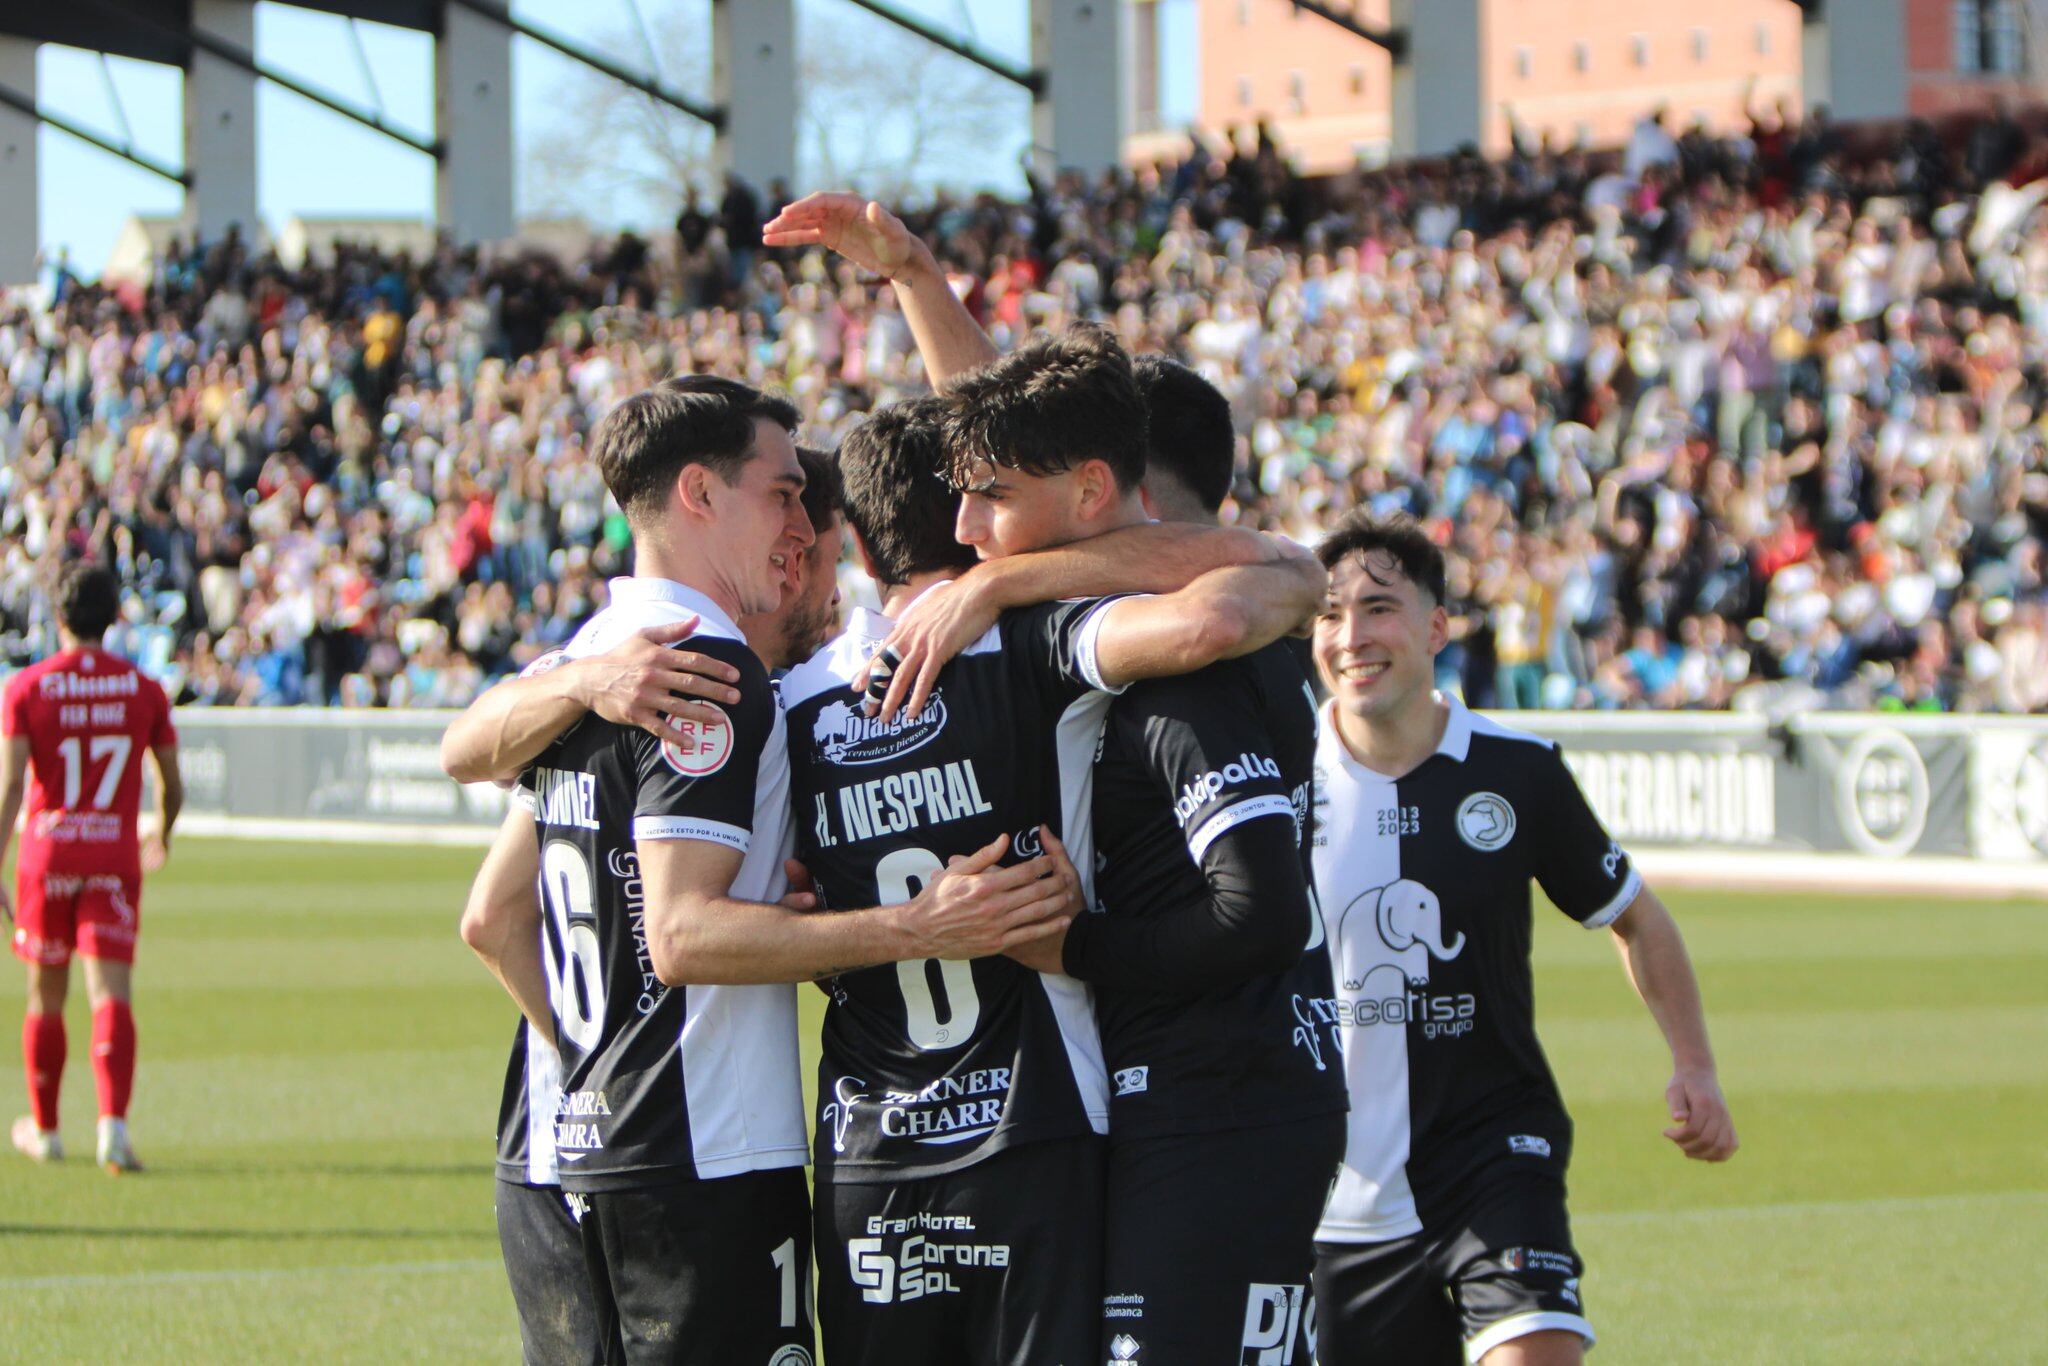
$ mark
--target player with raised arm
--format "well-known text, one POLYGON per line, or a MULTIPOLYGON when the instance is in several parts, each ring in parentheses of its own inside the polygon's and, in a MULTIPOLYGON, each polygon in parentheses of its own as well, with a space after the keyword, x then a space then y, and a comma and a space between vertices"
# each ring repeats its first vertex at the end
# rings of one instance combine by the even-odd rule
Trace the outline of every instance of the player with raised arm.
POLYGON ((1482 719, 1433 691, 1433 657, 1446 643, 1443 554, 1414 523, 1351 514, 1318 549, 1331 574, 1331 597, 1314 630, 1315 661, 1330 692, 1317 759, 1316 881, 1339 984, 1335 1010, 1353 1102, 1344 1163, 1317 1235, 1318 1360, 1327 1366, 1482 1361, 1491 1366, 1571 1366, 1594 1337, 1579 1293, 1583 1266, 1572 1242, 1564 1192, 1573 1129, 1535 1034, 1530 949, 1533 881, 1572 920, 1612 932, 1626 969, 1672 1049, 1668 1137, 1690 1158, 1720 1162, 1738 1146, 1707 1036, 1697 983, 1676 923, 1593 813, 1553 743, 1482 719))
MULTIPOLYGON (((497 1129, 496 1220, 528 1365, 603 1360, 575 1208, 560 1189, 553 1130, 561 1093, 559 1060, 543 952, 542 910, 538 893, 538 853, 530 795, 521 791, 475 881, 459 927, 464 940, 521 1005, 523 1016, 507 1064, 497 1129)), ((780 606, 768 613, 737 618, 750 646, 768 670, 779 671, 818 648, 826 637, 837 595, 836 567, 844 535, 837 469, 828 453, 799 444, 796 451, 806 479, 802 499, 814 540, 782 561, 785 577, 780 606)), ((728 666, 654 644, 643 631, 606 655, 589 658, 634 701, 610 719, 634 725, 633 708, 641 706, 658 738, 667 739, 672 719, 681 719, 663 680, 679 658, 725 672, 728 666)), ((525 678, 577 665, 552 652, 529 666, 525 678)), ((674 633, 663 627, 650 629, 656 640, 674 633)))
POLYGON ((1046 932, 1048 918, 1071 913, 1072 883, 1050 859, 989 873, 999 848, 948 871, 905 906, 822 918, 780 906, 789 817, 782 721, 763 666, 746 645, 734 618, 775 608, 785 581, 788 552, 813 540, 800 500, 804 477, 791 440, 795 410, 742 384, 700 376, 664 382, 614 408, 594 433, 593 456, 636 531, 636 576, 611 584, 611 603, 569 642, 568 658, 600 653, 646 628, 696 617, 693 647, 735 669, 738 699, 660 739, 646 731, 588 718, 548 743, 520 781, 535 797, 547 935, 546 972, 565 1078, 555 1141, 563 1188, 580 1198, 601 1334, 627 1360, 808 1359, 811 1334, 802 1271, 810 1244, 792 982, 899 957, 976 956, 1046 932))
POLYGON ((141 1170, 125 1126, 136 1061, 136 1032, 130 1001, 143 871, 162 865, 184 796, 170 707, 163 690, 127 661, 106 652, 101 639, 119 616, 119 589, 113 574, 95 564, 76 564, 64 572, 56 590, 61 652, 10 678, 0 705, 0 864, 14 835, 26 791, 28 816, 17 864, 17 902, 11 906, 0 889, 0 908, 12 919, 12 949, 28 966, 28 1001, 22 1042, 33 1112, 15 1121, 11 1135, 15 1148, 38 1162, 59 1158, 58 1097, 67 1050, 63 1014, 73 952, 83 958, 93 1020, 92 1063, 98 1095, 97 1161, 110 1175, 141 1170), (144 849, 137 829, 144 753, 156 769, 156 828, 144 849))
MULTIPOLYGON (((1310 1233, 1341 1149, 1344 1090, 1328 1028, 1303 1022, 1304 1002, 1329 998, 1329 968, 1309 893, 1301 826, 1307 811, 1314 714, 1300 670, 1283 646, 1273 645, 1182 678, 1140 683, 1114 702, 1095 771, 1095 914, 1076 920, 1060 952, 1052 943, 1014 954, 1028 965, 1093 981, 1105 1052, 1114 1080, 1109 1155, 1106 1286, 1100 1354, 1114 1360, 1196 1361, 1234 1359, 1250 1348, 1296 1353, 1306 1342, 1310 1233)), ((957 536, 990 561, 1141 522, 1147 416, 1128 357, 1099 329, 1079 328, 1059 340, 1038 342, 954 383, 947 435, 963 495, 957 536)), ((1197 534, 1185 526, 1145 530, 1171 538, 1197 534)))
MULTIPOLYGON (((954 539, 957 499, 942 483, 944 402, 924 399, 877 412, 845 440, 840 457, 857 549, 883 595, 883 613, 856 611, 844 635, 784 681, 800 852, 827 906, 903 899, 946 864, 995 837, 1022 859, 1067 831, 1078 867, 1090 868, 1088 794, 1095 743, 1112 690, 1138 677, 1190 669, 1261 644, 1313 605, 1319 581, 1311 565, 1271 558, 1259 569, 1232 568, 1248 551, 1241 538, 1217 532, 1177 556, 1181 583, 1158 583, 1159 566, 1136 567, 1114 544, 1038 560, 1038 590, 1050 597, 1067 585, 1185 588, 1158 598, 1079 597, 1011 611, 941 673, 921 713, 884 722, 866 714, 862 682, 891 617, 973 560, 954 539), (1195 575, 1202 554, 1219 570, 1195 575), (1238 600, 1284 604, 1263 612, 1238 600)), ((817 1139, 821 1327, 829 1360, 848 1363, 1078 1362, 1094 1359, 1100 1317, 1091 1299, 1102 1246, 1099 1134, 1106 1123, 1107 1083, 1085 987, 993 955, 966 963, 910 962, 835 977, 824 1028, 817 1139)))

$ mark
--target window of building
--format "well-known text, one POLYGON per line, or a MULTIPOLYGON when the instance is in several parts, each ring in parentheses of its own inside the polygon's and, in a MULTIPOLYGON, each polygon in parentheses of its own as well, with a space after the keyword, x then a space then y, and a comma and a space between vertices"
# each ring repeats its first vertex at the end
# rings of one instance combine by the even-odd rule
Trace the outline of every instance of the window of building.
POLYGON ((1691 31, 1691 48, 1693 59, 1696 63, 1705 63, 1709 58, 1709 32, 1703 28, 1696 28, 1691 31))
POLYGON ((1251 78, 1247 76, 1240 76, 1237 82, 1237 92, 1238 102, 1241 107, 1250 107, 1253 102, 1253 84, 1251 78))
POLYGON ((1527 46, 1518 46, 1515 52, 1514 65, 1516 76, 1520 79, 1526 80, 1532 78, 1533 68, 1533 50, 1527 46))
POLYGON ((1762 23, 1757 23, 1753 31, 1753 44, 1754 52, 1760 56, 1768 55, 1771 49, 1770 44, 1770 34, 1769 25, 1762 23))
POLYGON ((1583 41, 1573 43, 1572 56, 1572 62, 1575 71, 1583 74, 1590 70, 1591 62, 1590 45, 1583 41))
POLYGON ((1361 98, 1365 96, 1367 91, 1367 81, 1366 70, 1363 65, 1354 64, 1349 70, 1349 88, 1351 95, 1355 98, 1361 98))
POLYGON ((1630 45, 1631 59, 1636 67, 1647 67, 1650 59, 1650 45, 1647 35, 1637 34, 1631 36, 1630 45))
POLYGON ((2023 75, 2027 69, 2024 16, 2020 11, 2021 0, 1954 0, 1952 11, 1956 71, 1960 73, 2006 76, 2023 75))
POLYGON ((1305 73, 1299 69, 1289 72, 1288 85, 1288 104, 1290 113, 1297 116, 1306 114, 1306 88, 1305 73))

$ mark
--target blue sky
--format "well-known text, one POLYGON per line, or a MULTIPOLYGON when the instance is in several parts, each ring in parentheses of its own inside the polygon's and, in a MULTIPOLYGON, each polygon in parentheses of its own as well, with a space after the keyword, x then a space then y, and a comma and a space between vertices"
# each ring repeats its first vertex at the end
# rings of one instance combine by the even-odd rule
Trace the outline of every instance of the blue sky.
MULTIPOLYGON (((431 216, 433 204, 432 160, 269 83, 258 83, 260 212, 273 227, 292 213, 431 216)), ((284 5, 265 3, 256 6, 256 49, 261 61, 366 108, 381 104, 387 121, 428 137, 433 132, 432 45, 428 36, 372 24, 358 25, 370 72, 366 79, 344 19, 284 5)), ((128 215, 179 213, 183 189, 47 126, 40 133, 42 237, 47 250, 64 244, 81 272, 96 275, 128 215)), ((116 59, 45 45, 38 59, 39 104, 120 144, 131 131, 136 149, 170 166, 182 165, 182 76, 173 68, 116 59)), ((1021 62, 1027 57, 1029 0, 897 0, 900 5, 953 32, 971 32, 981 44, 1021 62)), ((559 118, 549 94, 578 70, 568 59, 523 38, 514 41, 515 139, 521 147, 559 118)), ((523 19, 587 41, 632 25, 628 0, 515 0, 514 11, 523 19)), ((708 6, 700 0, 639 0, 650 25, 684 24, 709 37, 708 6)), ((847 5, 846 0, 798 0, 800 43, 807 13, 847 5)), ((636 51, 610 54, 629 66, 644 64, 636 51)))

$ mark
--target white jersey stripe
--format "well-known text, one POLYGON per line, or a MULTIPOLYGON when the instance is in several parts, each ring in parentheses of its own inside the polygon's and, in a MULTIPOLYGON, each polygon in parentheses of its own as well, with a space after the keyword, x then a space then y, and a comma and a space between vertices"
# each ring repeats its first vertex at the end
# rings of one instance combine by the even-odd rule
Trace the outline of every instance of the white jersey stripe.
POLYGON ((1213 814, 1188 835, 1188 847, 1195 861, 1200 863, 1208 848, 1224 834, 1238 826, 1261 816, 1278 815, 1293 819, 1295 807, 1289 798, 1276 794, 1266 794, 1247 799, 1213 814))

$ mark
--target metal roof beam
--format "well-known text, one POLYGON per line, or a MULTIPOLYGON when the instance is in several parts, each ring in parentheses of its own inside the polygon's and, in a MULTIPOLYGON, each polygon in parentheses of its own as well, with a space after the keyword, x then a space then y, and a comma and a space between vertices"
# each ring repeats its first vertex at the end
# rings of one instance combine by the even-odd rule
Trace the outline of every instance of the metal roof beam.
POLYGON ((190 189, 193 180, 189 172, 177 170, 135 151, 132 147, 124 147, 58 115, 42 110, 34 100, 11 86, 0 84, 0 103, 153 174, 190 189))
POLYGON ((1022 66, 944 31, 884 0, 848 0, 853 4, 897 26, 950 53, 985 69, 1035 94, 1042 93, 1045 82, 1044 72, 1022 66))
POLYGON ((514 33, 531 39, 654 99, 716 128, 724 128, 726 111, 672 89, 658 80, 634 72, 575 41, 520 20, 500 0, 447 0, 452 3, 500 24, 514 33))

